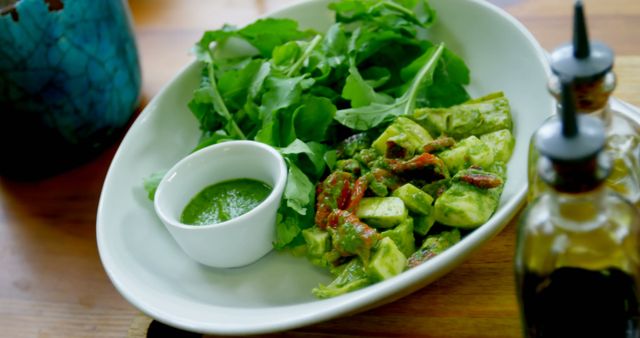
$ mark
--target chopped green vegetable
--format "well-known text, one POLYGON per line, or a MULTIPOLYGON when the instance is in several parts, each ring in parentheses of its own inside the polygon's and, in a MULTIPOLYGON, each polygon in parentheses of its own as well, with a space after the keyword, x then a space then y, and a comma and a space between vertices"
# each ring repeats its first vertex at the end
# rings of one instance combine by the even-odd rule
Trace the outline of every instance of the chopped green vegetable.
POLYGON ((414 215, 414 232, 422 237, 428 233, 435 223, 435 212, 432 211, 429 215, 414 215))
POLYGON ((486 144, 494 153, 494 160, 499 161, 506 163, 510 158, 515 144, 515 140, 510 131, 506 129, 503 129, 480 136, 480 140, 486 144))
POLYGON ((411 156, 418 151, 428 142, 432 141, 433 139, 426 130, 416 123, 409 119, 404 117, 397 117, 373 143, 372 146, 379 154, 387 154, 388 148, 388 142, 392 142, 407 151, 403 157, 411 156))
POLYGON ((369 197, 367 198, 363 198, 357 212, 357 216, 373 226, 383 228, 391 228, 403 222, 408 217, 408 212, 404 204, 400 198, 394 197, 369 197))
POLYGON ((311 262, 315 264, 320 266, 324 266, 323 258, 326 253, 330 251, 331 248, 330 235, 327 231, 324 231, 316 227, 312 227, 302 231, 302 235, 305 240, 307 251, 307 256, 311 262))
POLYGON ((454 229, 450 231, 443 231, 437 234, 431 235, 426 238, 420 248, 408 258, 408 267, 412 268, 443 252, 460 241, 461 237, 459 229, 454 229))
POLYGON ((503 184, 503 181, 495 175, 481 170, 473 169, 468 169, 458 172, 452 179, 453 185, 441 195, 435 202, 434 207, 436 221, 443 224, 463 228, 474 228, 485 223, 497 208, 503 184))
POLYGON ((472 165, 483 167, 489 167, 494 161, 494 152, 490 147, 475 136, 470 136, 457 143, 450 149, 448 149, 439 154, 439 156, 444 162, 449 170, 450 173, 455 173, 472 165))
POLYGON ((407 258, 398 248, 393 240, 389 237, 385 237, 379 242, 375 252, 372 257, 370 262, 367 267, 367 272, 372 280, 377 281, 388 279, 401 273, 407 267, 407 258))
POLYGON ((428 194, 420 189, 409 183, 408 183, 393 191, 392 196, 400 198, 404 203, 409 210, 409 211, 423 215, 429 215, 433 213, 432 208, 433 198, 428 194))
POLYGON ((415 239, 413 234, 414 230, 414 222, 411 217, 407 217, 404 221, 394 228, 389 230, 383 231, 381 234, 382 238, 387 237, 392 239, 400 251, 406 256, 411 255, 415 250, 415 239))
POLYGON ((432 133, 433 136, 439 136, 443 134, 459 139, 473 135, 478 136, 502 129, 512 130, 512 123, 509 102, 502 92, 498 92, 448 108, 422 108, 418 109, 412 114, 412 118, 432 133))

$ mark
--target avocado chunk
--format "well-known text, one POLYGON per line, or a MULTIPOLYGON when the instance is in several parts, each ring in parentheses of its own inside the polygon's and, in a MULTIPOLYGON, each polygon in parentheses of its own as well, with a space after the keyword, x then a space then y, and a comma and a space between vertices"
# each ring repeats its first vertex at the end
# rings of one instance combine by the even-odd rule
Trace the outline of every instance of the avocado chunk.
POLYGON ((462 228, 475 228, 485 223, 497 208, 499 202, 499 198, 503 187, 503 181, 496 175, 485 171, 473 169, 469 169, 461 171, 452 178, 452 186, 442 194, 436 201, 434 205, 435 217, 436 221, 445 225, 462 228), (483 188, 467 182, 466 178, 478 177, 479 175, 491 179, 496 179, 501 183, 497 186, 492 188, 483 188))
POLYGON ((404 221, 394 228, 381 233, 382 238, 387 237, 392 239, 400 251, 406 256, 410 255, 416 250, 415 243, 415 239, 413 234, 414 230, 414 221, 411 217, 407 217, 404 221))
POLYGON ((417 213, 421 215, 428 215, 432 213, 432 208, 433 198, 428 194, 410 183, 407 183, 393 191, 392 196, 400 198, 404 203, 407 208, 412 212, 417 213))
POLYGON ((435 223, 435 212, 432 211, 429 215, 416 215, 414 218, 414 232, 419 235, 422 236, 426 235, 435 223))
POLYGON ((509 102, 502 92, 496 92, 458 105, 447 108, 422 108, 415 110, 412 115, 412 119, 422 126, 428 129, 435 136, 439 136, 445 134, 456 139, 461 139, 473 135, 477 136, 503 129, 512 130, 512 121, 509 102))
POLYGON ((383 155, 387 153, 387 142, 392 141, 407 151, 407 156, 411 156, 420 150, 422 146, 433 139, 429 133, 425 129, 415 122, 405 117, 398 117, 393 123, 389 125, 381 135, 373 142, 372 146, 378 153, 383 155))
POLYGON ((307 249, 307 255, 309 259, 316 258, 320 258, 327 252, 331 249, 330 240, 330 236, 329 232, 323 230, 316 227, 312 227, 302 231, 302 235, 306 243, 307 249))
POLYGON ((438 156, 442 159, 450 173, 455 173, 472 165, 483 167, 489 167, 494 161, 494 152, 490 147, 475 136, 470 136, 460 141, 452 148, 441 152, 438 156))
POLYGON ((445 231, 426 237, 419 249, 408 258, 408 267, 412 268, 443 252, 461 240, 461 235, 459 230, 455 228, 449 231, 445 231))
POLYGON ((385 237, 378 244, 377 248, 372 257, 367 267, 367 271, 370 278, 375 281, 381 281, 390 278, 399 274, 405 269, 407 262, 407 258, 398 248, 395 243, 391 238, 385 237))
POLYGON ((503 129, 480 136, 480 140, 489 146, 493 151, 495 160, 507 163, 512 154, 515 143, 515 140, 510 131, 506 129, 503 129))
POLYGON ((375 227, 384 228, 390 228, 399 224, 407 218, 408 214, 407 208, 401 199, 397 197, 368 197, 361 200, 356 216, 365 222, 375 227))
POLYGON ((362 262, 359 258, 354 258, 339 268, 337 276, 329 285, 320 284, 317 288, 312 289, 312 293, 319 298, 328 298, 338 296, 361 288, 370 284, 370 280, 362 262))

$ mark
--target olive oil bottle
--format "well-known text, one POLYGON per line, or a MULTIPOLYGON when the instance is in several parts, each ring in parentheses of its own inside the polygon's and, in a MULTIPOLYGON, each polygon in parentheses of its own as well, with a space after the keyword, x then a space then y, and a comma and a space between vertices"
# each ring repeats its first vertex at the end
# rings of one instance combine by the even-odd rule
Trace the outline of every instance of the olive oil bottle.
MULTIPOLYGON (((574 104, 578 113, 595 117, 603 122, 606 136, 605 149, 613 164, 611 174, 606 180, 607 185, 632 203, 640 207, 640 128, 639 117, 630 116, 626 113, 611 109, 609 99, 616 86, 616 77, 613 71, 614 55, 611 49, 603 43, 589 41, 582 1, 577 0, 574 5, 573 42, 559 47, 550 55, 552 74, 548 85, 550 93, 560 100, 560 77, 573 78, 570 88, 574 97, 574 104)), ((530 145, 528 174, 529 182, 528 198, 530 202, 539 195, 546 187, 537 172, 536 166, 539 153, 535 147, 533 138, 530 145)))
POLYGON ((575 113, 572 82, 561 83, 562 115, 548 120, 535 134, 535 147, 540 155, 536 166, 538 175, 545 187, 524 213, 519 225, 515 262, 517 292, 525 337, 640 337, 640 312, 638 293, 640 282, 640 223, 637 209, 625 199, 613 192, 606 183, 613 165, 606 148, 605 126, 599 118, 575 113))

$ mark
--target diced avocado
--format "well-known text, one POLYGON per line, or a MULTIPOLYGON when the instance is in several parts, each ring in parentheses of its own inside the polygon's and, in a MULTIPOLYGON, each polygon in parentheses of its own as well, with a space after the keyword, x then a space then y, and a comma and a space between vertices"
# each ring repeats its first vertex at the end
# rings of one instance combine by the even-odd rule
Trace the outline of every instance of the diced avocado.
POLYGON ((357 216, 365 222, 373 226, 383 228, 390 228, 399 224, 407 218, 408 214, 407 208, 401 199, 396 197, 368 197, 362 199, 357 212, 357 216))
POLYGON ((458 173, 452 180, 453 185, 439 197, 434 204, 435 218, 437 222, 447 225, 462 228, 474 228, 485 223, 497 208, 502 186, 488 189, 477 187, 462 180, 457 179, 459 176, 469 174, 469 172, 476 174, 482 173, 490 175, 492 174, 478 170, 466 170, 458 173))
POLYGON ((468 146, 465 146, 463 142, 461 141, 452 148, 446 150, 437 155, 445 164, 450 173, 453 174, 462 169, 468 167, 469 159, 468 151, 469 152, 468 146))
POLYGON ((480 140, 486 144, 492 149, 494 153, 494 157, 496 161, 508 162, 509 158, 510 158, 515 144, 515 140, 510 131, 506 129, 493 132, 480 136, 480 140))
POLYGON ((474 135, 481 135, 503 129, 512 130, 513 124, 511 115, 509 102, 502 92, 488 95, 478 108, 483 116, 483 123, 478 129, 474 131, 474 135))
POLYGON ((314 227, 309 228, 302 231, 302 235, 305 240, 307 248, 307 255, 310 257, 321 257, 327 252, 331 249, 330 240, 330 236, 329 232, 320 229, 314 226, 314 227))
POLYGON ((414 222, 411 217, 407 217, 404 221, 394 228, 381 233, 381 236, 391 238, 395 243, 399 250, 406 256, 411 255, 415 250, 415 239, 413 234, 414 230, 414 222))
POLYGON ((459 229, 453 229, 450 231, 445 231, 426 237, 419 249, 408 258, 408 267, 412 268, 443 252, 460 241, 461 237, 459 229))
POLYGON ((373 142, 372 147, 380 154, 385 154, 387 149, 387 141, 393 141, 407 150, 409 154, 413 154, 425 144, 433 139, 429 133, 425 129, 415 122, 405 117, 398 117, 394 122, 390 124, 380 136, 373 142))
POLYGON ((327 286, 321 284, 316 288, 312 289, 312 293, 319 298, 328 298, 338 296, 361 288, 370 284, 370 280, 362 262, 359 258, 354 258, 339 269, 340 271, 336 278, 327 286))
POLYGON ((473 165, 479 166, 483 168, 490 166, 494 161, 494 153, 492 149, 486 144, 474 136, 472 136, 464 140, 475 138, 474 144, 469 147, 469 156, 470 164, 473 165))
POLYGON ((479 110, 468 106, 460 105, 451 108, 446 133, 450 136, 459 139, 473 135, 475 130, 477 130, 481 125, 483 121, 482 116, 479 110))
POLYGON ((505 163, 501 161, 496 161, 490 166, 483 169, 488 172, 494 174, 499 177, 504 181, 506 180, 507 176, 507 167, 505 163))
POLYGON ((372 257, 367 267, 367 271, 370 278, 375 281, 385 280, 401 273, 405 269, 407 258, 398 248, 395 243, 391 238, 386 237, 379 242, 377 248, 372 257))
POLYGON ((454 106, 447 108, 422 108, 415 111, 412 117, 415 120, 421 125, 437 136, 444 134, 455 138, 460 139, 473 135, 477 136, 503 129, 512 130, 512 122, 509 103, 507 99, 502 92, 497 92, 454 106))
POLYGON ((414 232, 419 235, 422 236, 426 235, 435 223, 435 212, 432 211, 429 215, 416 215, 414 218, 414 232))
POLYGON ((411 211, 423 215, 428 215, 432 213, 432 208, 433 198, 428 194, 420 189, 409 183, 408 183, 393 191, 392 196, 400 198, 404 203, 407 208, 411 211))
POLYGON ((476 165, 482 167, 489 167, 494 161, 494 154, 491 148, 477 137, 475 136, 470 136, 458 142, 453 148, 443 151, 438 155, 443 161, 451 173, 455 173, 472 165, 476 165))
POLYGON ((420 108, 415 110, 411 117, 412 119, 428 131, 433 137, 438 137, 445 133, 447 128, 447 123, 450 113, 448 108, 420 108))

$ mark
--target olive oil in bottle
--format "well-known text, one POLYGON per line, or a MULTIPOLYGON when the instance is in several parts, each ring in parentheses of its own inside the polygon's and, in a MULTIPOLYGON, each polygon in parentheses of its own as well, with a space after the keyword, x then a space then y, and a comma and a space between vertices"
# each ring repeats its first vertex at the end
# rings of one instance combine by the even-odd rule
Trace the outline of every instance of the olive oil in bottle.
MULTIPOLYGON (((551 94, 560 101, 560 77, 572 78, 571 90, 574 98, 574 104, 578 113, 595 117, 603 122, 605 129, 605 151, 613 162, 611 173, 605 182, 609 187, 634 204, 640 207, 640 136, 640 123, 637 116, 631 116, 626 113, 612 109, 609 100, 616 86, 616 77, 613 71, 614 57, 613 51, 603 43, 589 40, 582 1, 576 0, 574 6, 573 42, 559 47, 553 51, 550 58, 552 74, 548 86, 551 94)), ((528 201, 532 201, 547 187, 539 176, 536 167, 539 154, 535 146, 535 140, 533 138, 530 146, 528 175, 529 181, 528 201)))
POLYGON ((524 213, 519 225, 515 262, 517 289, 525 337, 640 337, 638 293, 640 282, 639 218, 637 209, 605 184, 612 167, 611 159, 605 150, 606 145, 605 130, 602 121, 592 116, 576 115, 570 80, 561 85, 562 103, 561 118, 555 117, 546 122, 536 133, 535 145, 540 155, 537 164, 537 171, 545 187, 524 213))

